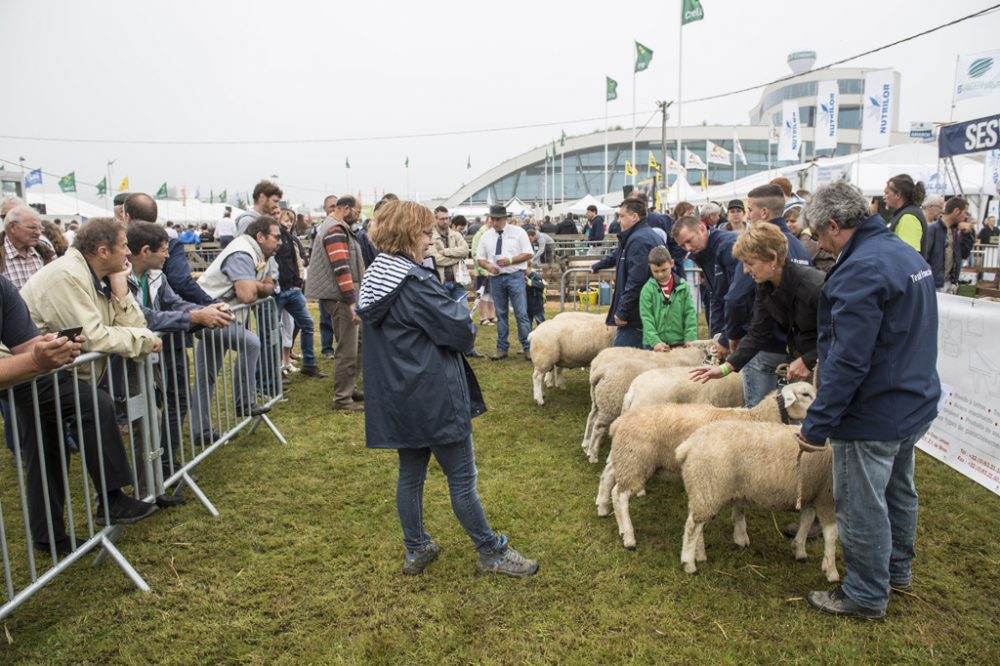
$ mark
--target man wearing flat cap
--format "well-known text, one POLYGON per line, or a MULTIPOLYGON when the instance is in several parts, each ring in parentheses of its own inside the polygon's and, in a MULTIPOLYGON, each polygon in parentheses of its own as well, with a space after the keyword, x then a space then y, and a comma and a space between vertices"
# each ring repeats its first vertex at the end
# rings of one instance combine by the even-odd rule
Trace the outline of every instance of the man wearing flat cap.
POLYGON ((525 271, 533 254, 533 248, 525 231, 515 225, 509 225, 506 207, 502 205, 492 205, 489 216, 493 221, 493 228, 484 232, 477 249, 477 264, 490 273, 490 285, 497 314, 497 350, 490 360, 500 360, 508 357, 509 341, 508 303, 513 308, 518 330, 518 336, 524 355, 530 358, 528 335, 531 331, 527 310, 525 271))

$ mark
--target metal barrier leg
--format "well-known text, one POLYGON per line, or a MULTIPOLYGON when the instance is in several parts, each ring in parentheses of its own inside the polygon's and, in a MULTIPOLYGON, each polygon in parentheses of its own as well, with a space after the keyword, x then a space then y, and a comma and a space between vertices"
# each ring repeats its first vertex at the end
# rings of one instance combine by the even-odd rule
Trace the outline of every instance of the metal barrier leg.
POLYGON ((120 568, 142 592, 150 592, 150 587, 139 574, 124 557, 105 533, 100 540, 100 544, 103 548, 103 552, 108 554, 120 568))
POLYGON ((219 517, 218 511, 189 474, 186 470, 182 475, 175 492, 179 491, 184 485, 188 486, 197 499, 201 502, 208 512, 214 517, 219 517))
POLYGON ((280 443, 287 446, 287 441, 266 414, 256 417, 254 420, 249 431, 249 434, 253 434, 256 429, 261 422, 264 422, 265 424, 280 443))

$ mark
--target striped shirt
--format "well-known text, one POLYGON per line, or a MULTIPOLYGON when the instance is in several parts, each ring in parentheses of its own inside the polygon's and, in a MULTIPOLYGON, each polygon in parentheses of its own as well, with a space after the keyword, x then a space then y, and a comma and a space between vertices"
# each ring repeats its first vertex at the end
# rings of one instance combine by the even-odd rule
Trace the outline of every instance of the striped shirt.
POLYGON ((366 270, 360 290, 358 303, 361 309, 371 306, 384 298, 398 287, 403 281, 411 268, 415 265, 413 261, 403 257, 384 254, 378 254, 375 260, 366 270))
POLYGON ((44 266, 44 261, 35 248, 31 247, 22 256, 11 242, 9 236, 5 236, 4 243, 5 261, 2 273, 19 291, 31 277, 44 266))
POLYGON ((350 264, 350 246, 347 234, 340 225, 334 225, 323 240, 323 246, 333 269, 335 281, 343 297, 344 303, 353 304, 356 299, 353 285, 355 280, 352 274, 350 264))

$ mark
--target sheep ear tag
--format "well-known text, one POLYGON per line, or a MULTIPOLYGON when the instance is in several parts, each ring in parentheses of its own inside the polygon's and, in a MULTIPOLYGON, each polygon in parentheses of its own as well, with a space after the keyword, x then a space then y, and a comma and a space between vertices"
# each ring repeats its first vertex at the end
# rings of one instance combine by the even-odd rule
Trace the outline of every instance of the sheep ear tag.
POLYGON ((790 386, 784 386, 781 391, 781 395, 784 401, 786 408, 790 406, 796 402, 797 398, 795 392, 791 390, 790 386))

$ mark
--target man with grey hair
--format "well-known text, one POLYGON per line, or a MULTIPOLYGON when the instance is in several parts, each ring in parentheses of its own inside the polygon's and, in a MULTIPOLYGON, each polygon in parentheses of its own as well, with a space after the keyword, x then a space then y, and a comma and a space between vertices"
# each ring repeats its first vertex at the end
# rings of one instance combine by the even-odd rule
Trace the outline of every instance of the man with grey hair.
POLYGON ((871 215, 864 195, 844 180, 818 188, 805 211, 822 247, 838 256, 821 291, 817 312, 820 390, 803 423, 799 436, 802 451, 817 451, 832 447, 837 526, 842 542, 846 573, 840 588, 808 593, 809 604, 823 612, 872 620, 883 620, 891 589, 910 590, 919 503, 914 483, 914 447, 936 416, 941 384, 936 371, 938 316, 932 273, 924 259, 889 229, 880 215, 871 215))
POLYGON ((720 206, 714 203, 709 203, 702 207, 701 214, 702 220, 710 227, 716 227, 719 223, 721 215, 721 210, 720 206))
POLYGON ((39 243, 42 232, 41 217, 35 209, 22 204, 14 206, 4 217, 4 231, 2 243, 3 249, 0 255, 0 274, 10 280, 18 290, 55 255, 50 249, 47 253, 48 259, 39 252, 39 243))
POLYGON ((926 196, 922 205, 922 210, 928 226, 939 219, 943 211, 945 202, 943 196, 935 194, 931 194, 926 196))
POLYGON ((25 204, 23 200, 17 197, 11 196, 13 197, 6 197, 0 205, 0 221, 4 220, 9 212, 18 206, 24 206, 25 204))

